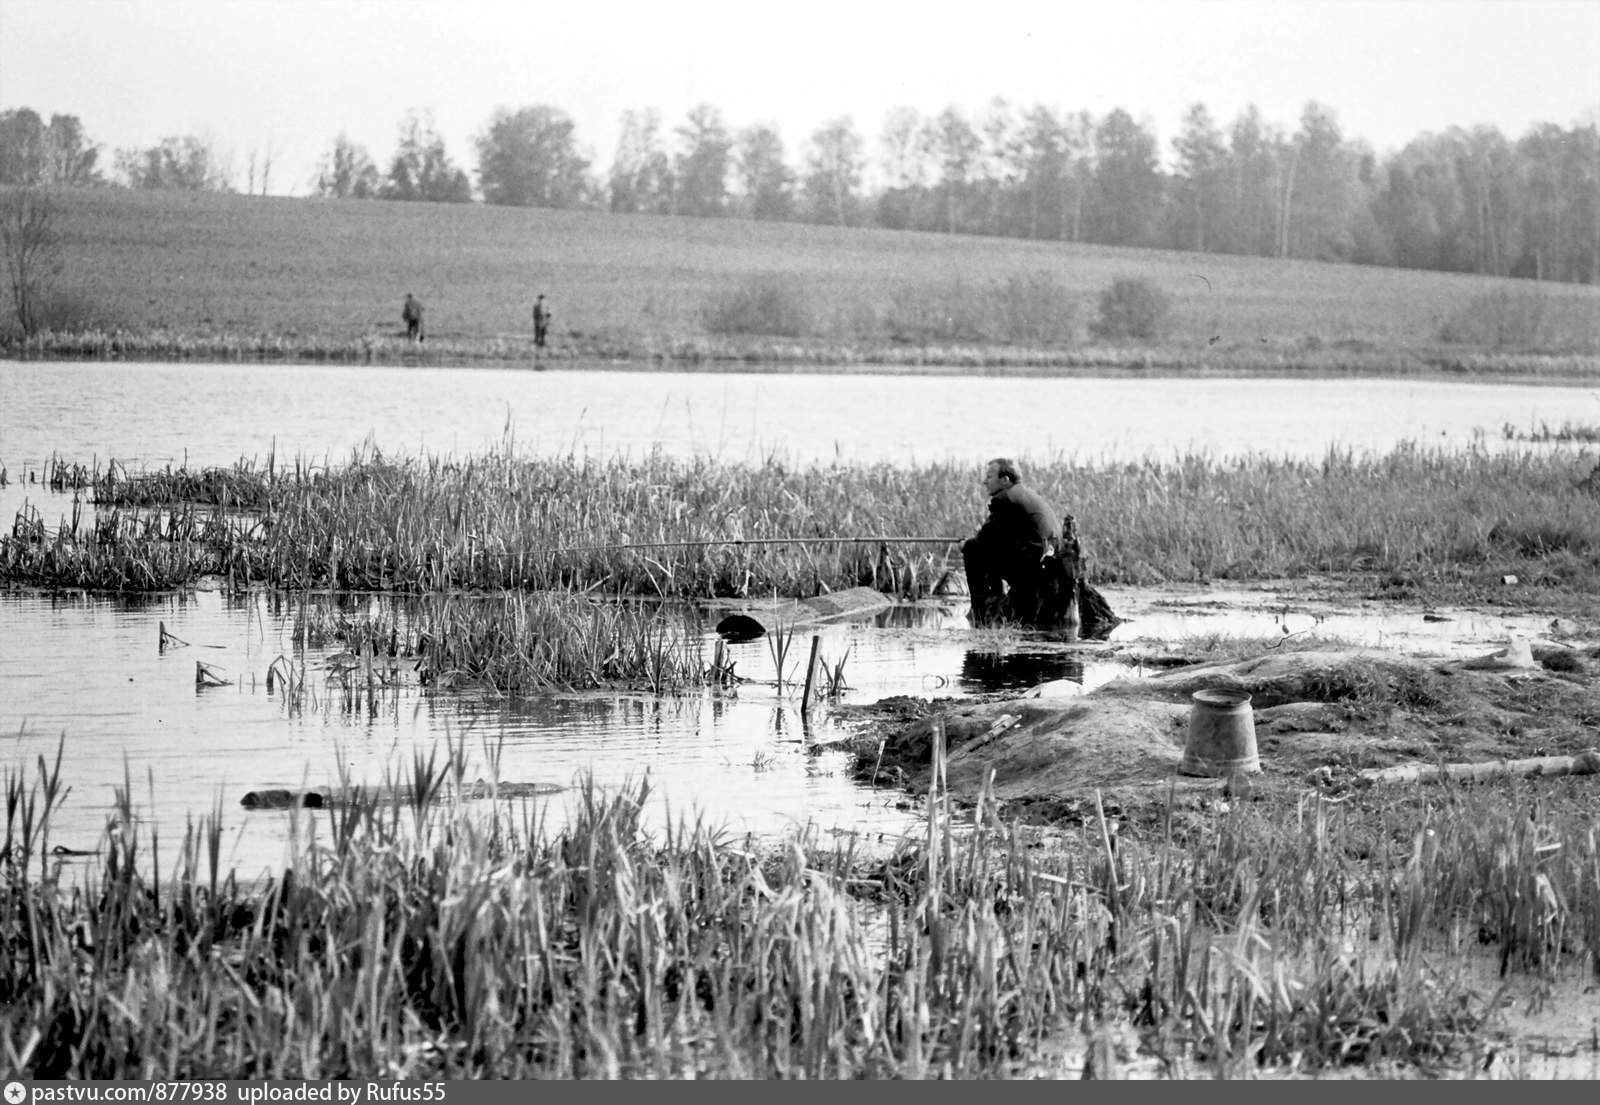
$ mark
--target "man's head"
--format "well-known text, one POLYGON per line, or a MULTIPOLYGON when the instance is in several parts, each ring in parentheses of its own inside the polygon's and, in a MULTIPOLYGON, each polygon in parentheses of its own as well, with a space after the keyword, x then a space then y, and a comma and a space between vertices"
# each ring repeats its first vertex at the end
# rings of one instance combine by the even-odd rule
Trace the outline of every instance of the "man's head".
POLYGON ((1014 462, 1008 458, 997 458, 989 462, 985 474, 984 485, 988 493, 992 496, 1021 481, 1021 476, 1014 462))

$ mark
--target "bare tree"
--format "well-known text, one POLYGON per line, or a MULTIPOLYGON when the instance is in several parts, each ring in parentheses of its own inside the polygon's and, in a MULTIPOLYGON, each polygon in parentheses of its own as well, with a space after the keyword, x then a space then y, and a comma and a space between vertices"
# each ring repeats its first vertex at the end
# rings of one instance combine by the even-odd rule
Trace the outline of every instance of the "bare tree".
POLYGON ((63 268, 57 223, 58 208, 49 193, 36 188, 18 188, 7 192, 0 199, 0 252, 3 256, 6 280, 11 291, 15 316, 24 334, 30 336, 42 327, 44 300, 63 268))

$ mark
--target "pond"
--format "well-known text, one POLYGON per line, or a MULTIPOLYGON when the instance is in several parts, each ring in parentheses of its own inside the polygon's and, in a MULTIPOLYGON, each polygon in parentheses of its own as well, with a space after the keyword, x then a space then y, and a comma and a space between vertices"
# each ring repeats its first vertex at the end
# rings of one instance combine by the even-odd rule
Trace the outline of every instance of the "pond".
MULTIPOLYGON (((1501 448, 1500 428, 1593 417, 1595 394, 1577 387, 1355 380, 1077 380, 946 376, 625 372, 598 367, 564 370, 343 368, 1 363, 0 461, 12 480, 0 493, 0 522, 29 504, 52 526, 73 501, 19 480, 50 456, 139 467, 223 465, 272 452, 338 463, 365 441, 387 452, 473 452, 513 435, 517 450, 641 455, 650 451, 751 461, 775 453, 801 462, 960 459, 978 468, 993 454, 1119 459, 1177 452, 1317 456, 1331 446, 1384 450, 1401 441, 1501 448)), ((238 801, 250 789, 325 787, 342 772, 370 784, 446 739, 464 744, 477 772, 510 781, 570 786, 585 772, 604 785, 649 774, 658 799, 655 822, 699 809, 734 832, 773 835, 803 824, 891 839, 914 826, 916 813, 896 790, 857 784, 837 743, 850 732, 826 705, 801 718, 791 655, 782 688, 768 640, 732 646, 738 692, 677 697, 591 692, 516 702, 419 686, 401 664, 393 689, 354 705, 326 663, 339 644, 307 651, 308 695, 290 702, 265 677, 278 656, 296 658, 292 611, 270 596, 196 592, 144 598, 0 595, 0 764, 33 777, 35 760, 63 748, 63 778, 73 789, 52 841, 74 849, 92 848, 122 785, 159 832, 167 855, 191 819, 221 808, 227 864, 250 876, 281 864, 291 822, 287 813, 243 810, 238 801), (197 661, 227 682, 196 686, 197 661), (161 628, 187 644, 160 649, 161 628)), ((1336 610, 1262 591, 1233 594, 1201 589, 1107 592, 1117 612, 1131 618, 1104 644, 1062 648, 968 625, 964 601, 929 602, 817 627, 823 659, 845 661, 846 705, 897 695, 936 697, 1003 689, 1073 694, 1142 668, 1169 643, 1239 635, 1324 633, 1374 645, 1459 653, 1487 652, 1511 630, 1538 632, 1531 621, 1445 611, 1438 622, 1378 609, 1336 610)), ((684 627, 710 655, 711 623, 691 618, 684 627)), ((555 817, 571 792, 548 799, 555 817)))
POLYGON ((243 457, 342 461, 367 438, 387 452, 474 452, 512 433, 519 448, 546 455, 567 453, 705 455, 733 463, 776 454, 795 460, 920 462, 956 458, 979 466, 992 455, 1126 459, 1191 452, 1320 458, 1330 445, 1385 452, 1401 441, 1459 447, 1478 440, 1497 447, 1505 423, 1525 432, 1543 422, 1600 421, 1600 393, 1595 388, 1521 383, 1459 383, 1405 379, 1083 378, 916 375, 623 371, 596 365, 561 369, 344 367, 247 365, 4 362, 0 364, 0 461, 15 475, 54 453, 75 462, 114 457, 135 467, 228 465, 243 457))

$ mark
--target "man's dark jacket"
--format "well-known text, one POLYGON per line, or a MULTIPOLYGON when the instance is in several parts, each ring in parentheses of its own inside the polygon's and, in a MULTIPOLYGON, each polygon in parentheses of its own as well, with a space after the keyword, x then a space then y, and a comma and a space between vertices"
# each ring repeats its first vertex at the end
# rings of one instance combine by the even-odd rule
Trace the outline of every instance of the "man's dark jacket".
POLYGON ((976 536, 976 540, 989 554, 1005 563, 1030 559, 1035 562, 1061 538, 1062 528, 1058 516, 1048 503, 1036 493, 1024 485, 1014 483, 989 498, 989 517, 976 536))

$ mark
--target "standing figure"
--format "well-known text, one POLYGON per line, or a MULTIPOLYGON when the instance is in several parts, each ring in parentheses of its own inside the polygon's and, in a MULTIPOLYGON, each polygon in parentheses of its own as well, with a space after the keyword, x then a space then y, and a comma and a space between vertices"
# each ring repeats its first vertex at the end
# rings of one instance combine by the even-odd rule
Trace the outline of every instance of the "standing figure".
POLYGON ((407 293, 402 312, 402 319, 406 325, 408 338, 413 341, 421 341, 423 337, 422 321, 423 315, 423 309, 419 300, 412 293, 407 293))
POLYGON ((1054 554, 1062 537, 1062 526, 1054 509, 1039 494, 1022 485, 1020 471, 1011 459, 997 458, 988 464, 983 483, 989 498, 989 516, 976 535, 962 544, 974 624, 983 625, 1007 617, 1033 625, 1038 619, 1046 553, 1054 554))
POLYGON ((551 316, 550 308, 545 304, 545 298, 544 294, 539 294, 532 309, 532 315, 534 327, 534 341, 536 348, 545 348, 547 332, 551 316))

